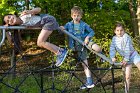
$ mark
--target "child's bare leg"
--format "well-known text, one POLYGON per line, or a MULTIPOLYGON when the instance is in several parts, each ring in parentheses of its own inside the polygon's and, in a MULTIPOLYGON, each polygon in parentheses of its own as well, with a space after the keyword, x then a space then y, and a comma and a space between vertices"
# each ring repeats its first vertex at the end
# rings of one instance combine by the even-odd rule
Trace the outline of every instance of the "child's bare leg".
POLYGON ((82 62, 82 65, 84 69, 84 71, 86 75, 86 77, 91 77, 91 73, 89 69, 88 68, 88 61, 86 60, 85 59, 83 64, 82 62))
POLYGON ((127 64, 125 73, 126 77, 125 75, 126 83, 127 86, 124 86, 128 89, 126 90, 129 91, 130 84, 131 74, 132 65, 128 65, 127 64))
POLYGON ((48 42, 46 42, 46 41, 50 35, 53 31, 44 30, 42 29, 38 37, 37 41, 37 45, 40 47, 42 47, 49 50, 54 53, 57 54, 57 53, 59 49, 59 47, 55 45, 48 42))
POLYGON ((85 62, 81 64, 83 65, 81 66, 83 66, 86 77, 86 84, 83 85, 79 88, 82 89, 89 88, 93 88, 95 86, 91 75, 91 71, 89 69, 88 63, 87 59, 83 61, 85 62))

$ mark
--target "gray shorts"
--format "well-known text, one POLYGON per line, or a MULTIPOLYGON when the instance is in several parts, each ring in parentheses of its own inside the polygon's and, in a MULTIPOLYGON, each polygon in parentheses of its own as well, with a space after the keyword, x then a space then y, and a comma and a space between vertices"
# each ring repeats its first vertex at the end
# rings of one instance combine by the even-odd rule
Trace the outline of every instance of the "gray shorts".
MULTIPOLYGON (((80 45, 76 45, 74 50, 78 53, 76 54, 78 58, 79 58, 83 61, 87 59, 88 57, 88 52, 87 48, 82 46, 83 45, 78 44, 80 45)), ((96 44, 92 41, 91 40, 88 44, 89 47, 92 47, 93 44, 96 44)), ((77 43, 76 42, 76 44, 77 44, 77 43)))
POLYGON ((46 14, 43 14, 39 16, 43 17, 42 18, 41 22, 40 23, 40 24, 42 28, 42 29, 51 31, 56 30, 59 28, 59 25, 57 21, 56 22, 56 18, 50 15, 46 14))
POLYGON ((83 61, 87 59, 88 57, 87 48, 82 46, 83 45, 77 45, 79 46, 75 46, 75 56, 79 59, 83 61))

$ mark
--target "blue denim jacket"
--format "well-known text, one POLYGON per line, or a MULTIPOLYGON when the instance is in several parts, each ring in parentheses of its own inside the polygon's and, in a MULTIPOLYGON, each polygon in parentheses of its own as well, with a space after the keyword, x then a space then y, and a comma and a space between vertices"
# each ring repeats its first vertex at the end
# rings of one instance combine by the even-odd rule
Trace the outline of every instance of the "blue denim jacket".
MULTIPOLYGON (((91 29, 89 25, 81 20, 80 23, 80 31, 81 31, 80 35, 82 39, 83 42, 84 40, 88 35, 90 38, 93 37, 95 33, 94 33, 93 29, 91 29)), ((76 32, 75 34, 76 31, 74 31, 74 25, 73 21, 69 21, 71 22, 66 23, 64 27, 65 29, 66 30, 72 34, 76 36, 76 32)), ((74 48, 74 41, 70 36, 69 38, 69 46, 70 48, 74 48)))

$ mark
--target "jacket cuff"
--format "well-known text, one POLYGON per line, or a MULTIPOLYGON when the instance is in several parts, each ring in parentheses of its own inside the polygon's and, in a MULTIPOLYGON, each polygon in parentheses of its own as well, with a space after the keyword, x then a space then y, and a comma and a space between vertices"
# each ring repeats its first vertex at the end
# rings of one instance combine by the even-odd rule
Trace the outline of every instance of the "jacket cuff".
POLYGON ((130 59, 124 58, 124 61, 128 62, 129 60, 130 59))

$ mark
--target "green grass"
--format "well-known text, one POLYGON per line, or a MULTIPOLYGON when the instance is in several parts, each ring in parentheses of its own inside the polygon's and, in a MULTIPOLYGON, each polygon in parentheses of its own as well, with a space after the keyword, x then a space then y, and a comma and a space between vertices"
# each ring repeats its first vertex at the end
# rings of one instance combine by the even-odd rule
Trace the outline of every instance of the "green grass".
MULTIPOLYGON (((75 74, 71 74, 67 72, 61 72, 57 71, 59 72, 54 73, 54 78, 52 78, 52 73, 44 73, 43 80, 43 88, 45 92, 46 93, 62 93, 63 90, 66 93, 105 93, 106 90, 106 93, 112 93, 112 85, 108 85, 104 86, 105 90, 104 92, 102 85, 101 87, 100 82, 98 82, 99 85, 89 90, 80 90, 79 88, 82 84, 82 82, 85 82, 85 75, 82 70, 82 72, 76 72, 75 74), (69 83, 67 82, 70 81, 69 83)), ((23 93, 41 93, 40 84, 41 86, 40 80, 41 82, 40 74, 28 75, 30 74, 24 74, 20 75, 19 75, 14 79, 13 80, 10 76, 6 76, 0 83, 0 93, 15 93, 15 92, 16 86, 18 90, 23 93), (8 85, 9 85, 9 87, 5 86, 8 85)), ((140 77, 136 74, 139 72, 135 69, 133 71, 131 82, 130 93, 139 93, 140 87, 138 87, 140 82, 139 81, 140 79, 137 77, 140 77)), ((119 83, 115 83, 115 93, 124 93, 124 87, 123 82, 117 82, 119 83)), ((111 80, 111 73, 109 72, 106 74, 101 78, 102 82, 102 83, 107 82, 110 80, 111 80)), ((123 79, 121 70, 117 70, 116 72, 115 70, 115 77, 119 77, 118 76, 123 79)), ((99 73, 101 77, 104 73, 105 72, 98 72, 98 71, 94 73, 99 76, 99 73)), ((94 77, 95 82, 98 79, 94 77)), ((17 93, 19 93, 18 91, 17 93)))

